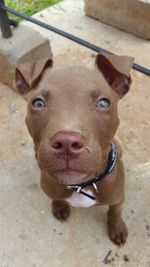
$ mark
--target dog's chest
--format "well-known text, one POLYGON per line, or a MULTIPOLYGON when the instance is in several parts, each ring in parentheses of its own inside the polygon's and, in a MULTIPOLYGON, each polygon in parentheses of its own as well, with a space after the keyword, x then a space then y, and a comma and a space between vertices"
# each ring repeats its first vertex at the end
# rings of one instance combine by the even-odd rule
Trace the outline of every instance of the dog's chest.
MULTIPOLYGON (((85 208, 93 206, 96 204, 96 200, 94 200, 88 197, 81 194, 82 193, 73 192, 71 196, 65 199, 71 206, 76 207, 81 207, 85 208)), ((86 190, 86 193, 89 194, 89 195, 94 197, 94 195, 92 191, 93 190, 86 190)))

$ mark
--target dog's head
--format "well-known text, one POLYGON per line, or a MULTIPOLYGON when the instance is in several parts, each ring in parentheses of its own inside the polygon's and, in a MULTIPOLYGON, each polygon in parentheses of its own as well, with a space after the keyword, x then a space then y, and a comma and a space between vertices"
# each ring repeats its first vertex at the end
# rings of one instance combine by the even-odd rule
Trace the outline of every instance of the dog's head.
POLYGON ((133 58, 108 55, 98 54, 96 58, 96 63, 97 69, 93 71, 85 68, 76 66, 56 67, 52 68, 52 59, 44 59, 18 65, 16 72, 16 89, 27 99, 28 105, 26 123, 35 145, 35 150, 37 159, 40 169, 46 172, 52 177, 56 178, 61 183, 68 184, 84 182, 103 172, 107 162, 110 145, 115 134, 119 123, 117 108, 118 100, 128 92, 131 83, 131 79, 129 73, 133 62, 133 58))

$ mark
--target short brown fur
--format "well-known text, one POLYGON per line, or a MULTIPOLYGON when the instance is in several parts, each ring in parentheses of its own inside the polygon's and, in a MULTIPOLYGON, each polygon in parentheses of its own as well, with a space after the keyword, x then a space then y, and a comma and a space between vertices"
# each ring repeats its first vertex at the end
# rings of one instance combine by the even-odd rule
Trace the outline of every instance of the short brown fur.
POLYGON ((93 186, 88 187, 96 198, 96 205, 108 205, 108 228, 110 239, 118 245, 125 242, 128 234, 127 229, 121 215, 124 198, 124 177, 123 164, 121 158, 122 153, 118 143, 114 138, 119 122, 117 107, 118 101, 122 97, 128 92, 131 81, 129 73, 133 62, 133 58, 124 57, 110 56, 102 54, 98 54, 96 60, 97 70, 93 71, 82 67, 73 66, 65 67, 56 67, 52 68, 52 61, 46 59, 39 62, 29 62, 19 65, 16 71, 16 86, 19 92, 27 99, 28 107, 26 122, 29 132, 33 139, 35 146, 35 152, 38 163, 41 170, 41 184, 42 188, 49 197, 53 199, 52 212, 56 218, 62 221, 66 220, 70 214, 70 207, 66 200, 70 198, 74 191, 66 189, 64 185, 82 183, 91 180, 97 175, 101 174, 106 169, 111 142, 115 142, 118 152, 118 156, 116 165, 113 171, 97 184, 98 193, 93 186), (32 72, 34 76, 32 81, 32 72), (30 73, 30 65, 32 70, 30 73), (102 104, 107 106, 102 107, 102 104))

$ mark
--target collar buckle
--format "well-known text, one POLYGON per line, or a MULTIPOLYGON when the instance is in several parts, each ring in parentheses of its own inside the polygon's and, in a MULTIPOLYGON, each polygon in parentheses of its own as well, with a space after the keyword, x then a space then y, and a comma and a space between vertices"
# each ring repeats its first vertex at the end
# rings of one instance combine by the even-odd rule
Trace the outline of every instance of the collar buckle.
POLYGON ((75 189, 79 194, 82 188, 81 186, 75 185, 65 185, 66 189, 71 190, 71 189, 75 189))

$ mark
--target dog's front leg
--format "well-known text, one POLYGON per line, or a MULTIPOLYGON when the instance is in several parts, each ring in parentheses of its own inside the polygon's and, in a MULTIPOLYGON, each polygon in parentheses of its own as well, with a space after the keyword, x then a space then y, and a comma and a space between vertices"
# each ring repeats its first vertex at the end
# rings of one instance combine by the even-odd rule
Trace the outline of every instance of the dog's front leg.
POLYGON ((108 214, 108 226, 109 236, 110 238, 115 244, 120 245, 125 243, 128 235, 128 231, 126 225, 123 220, 121 215, 122 209, 122 205, 123 201, 120 201, 120 202, 114 205, 110 205, 109 207, 108 214))

